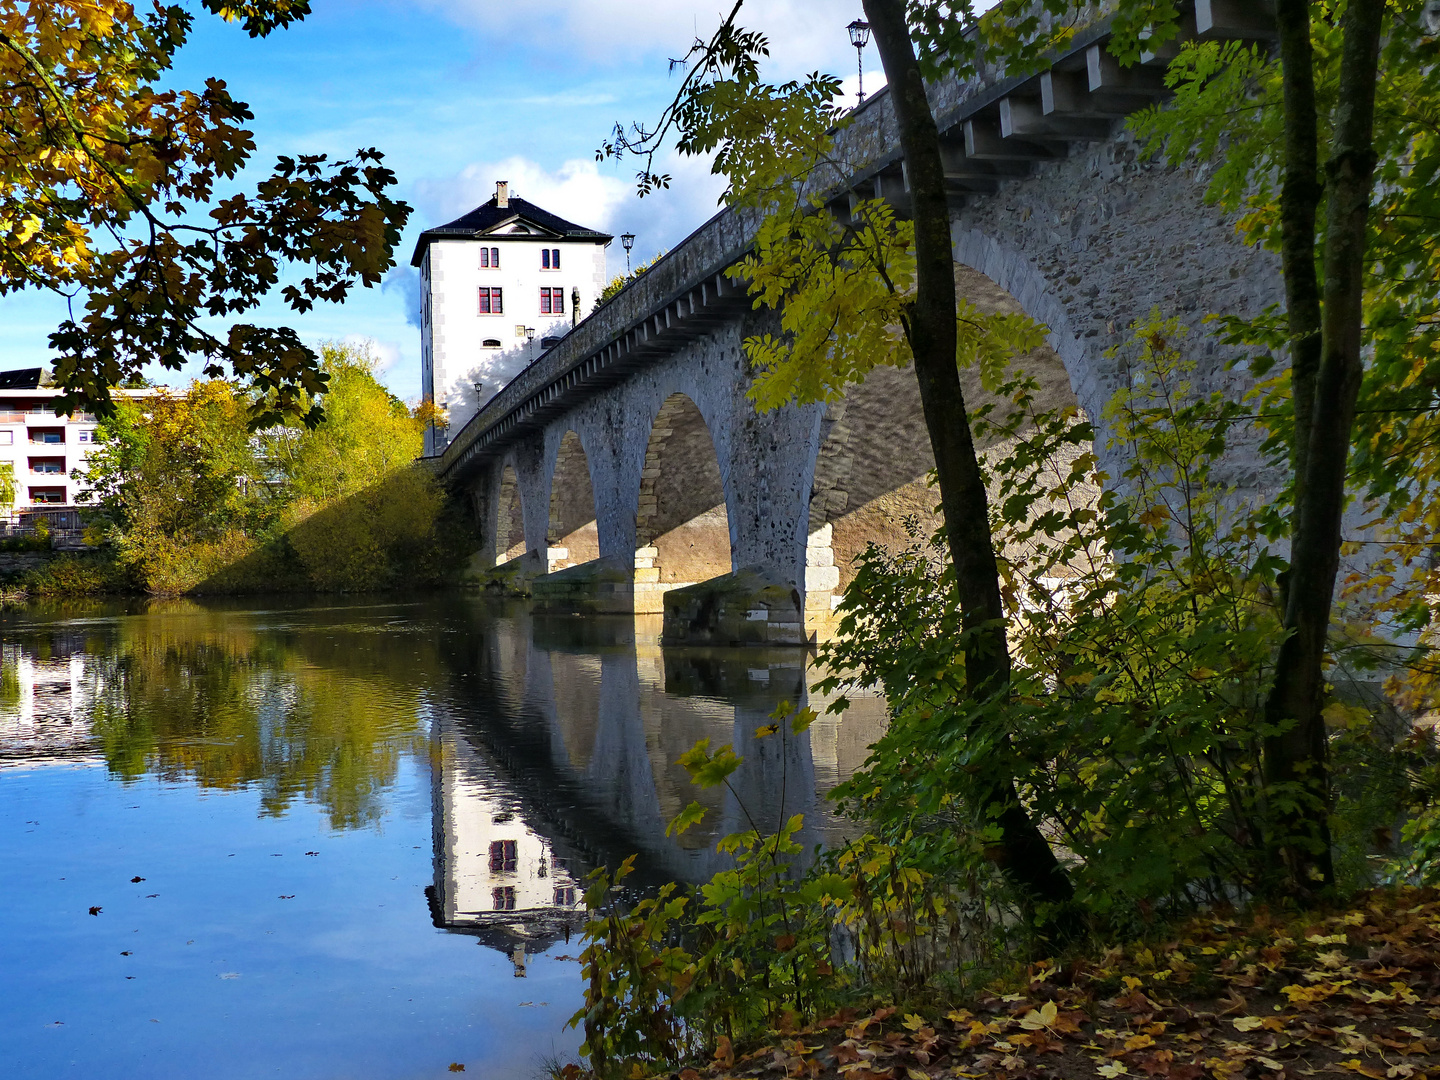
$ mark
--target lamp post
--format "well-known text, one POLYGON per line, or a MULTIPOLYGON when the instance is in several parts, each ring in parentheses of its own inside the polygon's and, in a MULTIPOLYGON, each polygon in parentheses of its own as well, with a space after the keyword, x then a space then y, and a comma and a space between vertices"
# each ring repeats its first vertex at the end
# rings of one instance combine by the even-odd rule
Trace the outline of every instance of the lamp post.
POLYGON ((859 85, 857 91, 857 106, 864 101, 863 80, 863 50, 870 38, 870 25, 864 20, 856 19, 847 26, 851 42, 857 52, 857 72, 859 79, 859 85))
POLYGON ((627 277, 631 270, 631 260, 630 256, 636 238, 634 233, 626 233, 621 235, 621 241, 626 253, 627 263, 627 277))
MULTIPOLYGON (((534 327, 525 327, 526 342, 533 345, 533 343, 536 331, 534 327)), ((533 346, 530 351, 533 359, 533 346)))

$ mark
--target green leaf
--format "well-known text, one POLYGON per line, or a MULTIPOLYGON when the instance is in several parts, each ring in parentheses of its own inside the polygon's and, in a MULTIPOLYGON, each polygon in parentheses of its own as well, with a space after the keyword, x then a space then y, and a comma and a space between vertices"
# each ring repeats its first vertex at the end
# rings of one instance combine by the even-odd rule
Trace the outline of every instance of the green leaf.
POLYGON ((702 821, 707 811, 699 802, 692 801, 688 806, 669 823, 666 830, 666 836, 683 834, 686 830, 702 821))

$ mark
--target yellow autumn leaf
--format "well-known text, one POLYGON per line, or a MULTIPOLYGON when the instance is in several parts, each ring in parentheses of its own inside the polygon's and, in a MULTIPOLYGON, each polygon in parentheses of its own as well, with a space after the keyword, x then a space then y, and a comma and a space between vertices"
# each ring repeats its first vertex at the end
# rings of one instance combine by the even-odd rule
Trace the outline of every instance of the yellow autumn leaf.
POLYGON ((1047 1002, 1038 1010, 1032 1010, 1019 1019, 1019 1025, 1026 1030, 1041 1030, 1053 1026, 1058 1016, 1058 1006, 1053 1002, 1047 1002))
POLYGON ((1235 1028, 1240 1031, 1245 1032, 1256 1030, 1260 1028, 1264 1025, 1264 1019, 1256 1016, 1240 1016, 1232 1019, 1232 1023, 1235 1028))

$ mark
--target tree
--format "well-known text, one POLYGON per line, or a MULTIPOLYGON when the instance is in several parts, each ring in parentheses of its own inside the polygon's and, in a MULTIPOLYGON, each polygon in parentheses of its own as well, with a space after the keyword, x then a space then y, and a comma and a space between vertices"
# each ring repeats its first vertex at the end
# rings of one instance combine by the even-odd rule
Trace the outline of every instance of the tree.
POLYGON ((299 425, 277 428, 264 438, 264 455, 275 464, 289 499, 304 498, 318 505, 357 493, 412 462, 422 451, 423 421, 412 417, 407 407, 374 378, 376 360, 368 344, 358 346, 329 342, 321 344, 321 370, 328 382, 320 403, 327 420, 310 430, 299 425))
MULTIPOLYGON (((1238 215, 1242 232, 1281 253, 1287 306, 1247 321, 1222 312, 1231 341, 1256 347, 1258 372, 1288 352, 1286 372, 1269 384, 1260 417, 1290 465, 1289 568, 1282 576, 1282 640, 1277 642, 1264 757, 1276 891, 1307 896, 1331 882, 1324 706, 1343 517, 1351 471, 1409 527, 1394 559, 1415 564, 1440 533, 1435 512, 1436 318, 1440 311, 1431 178, 1440 164, 1434 135, 1437 43, 1418 0, 1351 0, 1342 4, 1279 0, 1279 45, 1185 41, 1167 76, 1176 98, 1130 121, 1150 150, 1178 163, 1195 156, 1216 161, 1209 196, 1238 215), (1375 212, 1377 162, 1384 183, 1375 212)), ((980 56, 1013 74, 1040 68, 1092 13, 1089 5, 1063 0, 1002 3, 980 19, 965 0, 866 0, 865 8, 886 70, 909 181, 913 224, 862 198, 845 222, 824 211, 825 195, 844 186, 854 164, 836 160, 832 132, 847 120, 833 104, 839 84, 823 77, 772 87, 758 78, 765 38, 737 25, 738 3, 711 41, 697 43, 685 84, 657 127, 617 131, 601 152, 642 154, 641 193, 669 182, 653 171, 654 152, 672 131, 682 152, 715 152, 715 168, 730 178, 730 205, 760 212, 754 251, 742 267, 757 298, 782 311, 783 334, 745 343, 758 374, 754 394, 759 404, 832 398, 875 364, 913 360, 935 453, 972 689, 1003 694, 1007 670, 1003 614, 965 402, 950 360, 998 365, 1024 341, 1024 329, 978 318, 954 300, 938 139, 922 80, 974 74, 980 56)), ((1120 0, 1111 10, 1111 53, 1128 65, 1178 34, 1178 6, 1153 0, 1120 0)), ((1425 625, 1435 573, 1422 569, 1389 607, 1396 624, 1425 625)), ((1034 894, 1045 895, 1046 870, 1032 874, 1034 894)))
MULTIPOLYGON (((960 608, 966 692, 981 710, 1009 696, 1010 654, 986 494, 956 360, 994 372, 1009 356, 1041 344, 1039 327, 1013 315, 985 316, 957 299, 938 129, 931 112, 902 0, 866 0, 865 7, 890 83, 911 190, 913 221, 899 220, 886 202, 859 197, 847 223, 823 210, 824 197, 858 171, 839 159, 833 132, 849 121, 836 105, 840 83, 827 75, 777 86, 761 81, 758 58, 769 51, 764 36, 737 26, 740 0, 712 38, 691 49, 692 66, 673 103, 654 129, 617 130, 600 155, 638 154, 644 160, 638 183, 642 194, 669 183, 652 169, 655 152, 673 128, 682 153, 715 153, 714 168, 730 180, 726 201, 759 217, 755 249, 739 269, 760 301, 782 311, 783 336, 762 335, 744 343, 759 374, 750 394, 760 407, 836 398, 880 363, 914 367, 934 456, 956 598, 960 608)), ((1011 776, 995 763, 977 779, 976 813, 995 835, 988 850, 1025 899, 1052 907, 1069 901, 1073 888, 1045 838, 1026 813, 1011 776)))
MULTIPOLYGON (((1266 401, 1280 442, 1288 445, 1292 481, 1289 567, 1282 579, 1282 640, 1266 710, 1273 733, 1266 741, 1263 767, 1274 804, 1272 845, 1280 865, 1274 888, 1308 895, 1334 881, 1328 822, 1331 800, 1327 777, 1326 674, 1345 511, 1362 389, 1376 399, 1366 411, 1375 416, 1394 413, 1396 392, 1423 378, 1427 364, 1414 362, 1427 314, 1434 311, 1433 243, 1415 234, 1415 225, 1431 219, 1424 180, 1433 171, 1434 38, 1425 32, 1421 3, 1354 0, 1341 4, 1280 0, 1276 7, 1279 46, 1276 52, 1210 43, 1187 46, 1172 66, 1169 79, 1178 92, 1175 107, 1143 117, 1138 130, 1174 161, 1195 153, 1221 160, 1224 175, 1211 184, 1211 196, 1229 209, 1242 210, 1241 227, 1281 255, 1286 298, 1282 324, 1274 315, 1231 327, 1236 340, 1289 352, 1288 372, 1266 401), (1381 150, 1388 184, 1378 216, 1371 216, 1381 150), (1368 344, 1376 359, 1368 386, 1362 354, 1368 344), (1250 106, 1248 120, 1233 110, 1237 92, 1250 106), (1377 115, 1377 91, 1386 97, 1386 108, 1377 115)), ((1372 454, 1357 476, 1379 494, 1411 487, 1409 461, 1393 457, 1379 468, 1372 454)), ((1111 50, 1134 60, 1141 46, 1134 32, 1119 35, 1111 50)), ((1400 412, 1434 413, 1434 400, 1401 404, 1400 412)), ((1174 16, 1153 25, 1162 40, 1175 34, 1174 16)), ((1130 2, 1133 27, 1148 6, 1130 2)))
MULTIPOLYGON (((56 291, 71 300, 71 314, 54 333, 57 414, 83 408, 105 414, 112 409, 109 387, 134 379, 151 360, 175 370, 194 355, 205 358, 207 377, 235 376, 256 389, 249 420, 260 426, 294 415, 313 425, 321 415, 313 400, 325 384, 318 358, 292 330, 235 322, 221 335, 200 325, 205 318, 241 316, 274 290, 288 264, 305 265, 305 274, 279 291, 291 309, 304 313, 318 300, 342 302, 356 283, 374 287, 388 268, 411 208, 386 194, 395 180, 376 149, 360 149, 352 160, 330 162, 325 155, 284 156, 251 193, 225 193, 254 151, 250 110, 213 77, 200 92, 163 89, 160 84, 191 31, 194 17, 184 6, 157 4, 145 14, 123 0, 0 0, 0 295, 27 287, 56 291)), ((308 15, 309 0, 200 0, 202 6, 261 38, 308 15)))

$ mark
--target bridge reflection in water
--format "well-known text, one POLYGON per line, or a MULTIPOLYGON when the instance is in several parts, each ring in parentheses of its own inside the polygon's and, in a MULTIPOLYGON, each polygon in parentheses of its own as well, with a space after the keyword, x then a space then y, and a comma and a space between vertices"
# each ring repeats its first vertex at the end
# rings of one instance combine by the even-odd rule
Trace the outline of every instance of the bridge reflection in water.
POLYGON ((884 724, 883 706, 876 698, 855 697, 843 720, 823 713, 826 704, 806 692, 816 675, 803 651, 659 647, 660 617, 577 617, 534 615, 522 604, 488 613, 480 633, 451 635, 449 660, 459 685, 430 706, 435 881, 427 891, 436 926, 472 936, 512 957, 517 977, 524 974, 527 957, 573 935, 583 923, 583 882, 590 869, 637 854, 635 883, 642 888, 669 881, 700 882, 731 862, 713 847, 720 835, 748 828, 771 829, 791 814, 806 815, 800 839, 807 849, 839 838, 845 831, 823 794, 857 767, 884 724), (696 789, 676 760, 700 739, 733 747, 746 761, 724 788, 696 789), (780 704, 815 707, 821 718, 803 735, 756 736, 780 704), (666 836, 666 824, 693 800, 707 807, 705 821, 680 836, 666 836))

